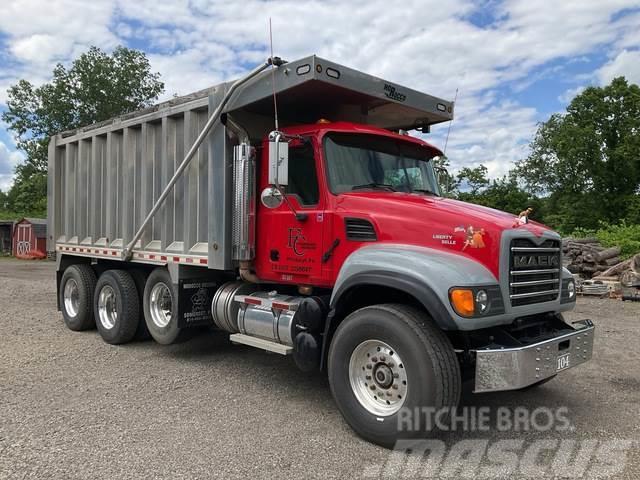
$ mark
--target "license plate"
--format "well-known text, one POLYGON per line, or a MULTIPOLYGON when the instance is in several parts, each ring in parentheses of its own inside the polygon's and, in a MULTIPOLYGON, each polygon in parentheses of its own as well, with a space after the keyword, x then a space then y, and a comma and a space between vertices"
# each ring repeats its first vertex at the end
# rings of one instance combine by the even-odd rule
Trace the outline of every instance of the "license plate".
POLYGON ((570 353, 564 353, 566 354, 559 355, 557 358, 557 371, 563 370, 569 368, 570 366, 570 353))

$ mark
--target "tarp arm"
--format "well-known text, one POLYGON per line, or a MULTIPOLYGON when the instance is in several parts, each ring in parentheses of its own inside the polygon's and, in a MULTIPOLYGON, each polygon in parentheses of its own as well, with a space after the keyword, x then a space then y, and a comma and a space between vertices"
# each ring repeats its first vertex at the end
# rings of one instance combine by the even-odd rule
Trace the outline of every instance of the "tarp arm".
POLYGON ((200 146, 207 136, 215 124, 220 118, 222 112, 231 97, 239 87, 259 74, 271 65, 278 66, 283 65, 284 61, 277 57, 271 57, 244 77, 234 82, 224 96, 217 108, 209 118, 207 122, 171 178, 159 197, 137 231, 132 239, 124 249, 122 254, 123 260, 128 261, 132 258, 133 249, 147 227, 162 205, 192 159, 200 146))

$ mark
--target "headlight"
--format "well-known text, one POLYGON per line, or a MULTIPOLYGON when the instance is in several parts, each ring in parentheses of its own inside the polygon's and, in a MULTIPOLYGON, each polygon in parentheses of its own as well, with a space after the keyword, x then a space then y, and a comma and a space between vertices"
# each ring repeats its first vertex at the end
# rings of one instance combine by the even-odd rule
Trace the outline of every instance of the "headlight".
POLYGON ((562 281, 562 286, 561 297, 560 301, 562 304, 567 303, 572 303, 576 301, 577 293, 577 289, 575 281, 573 278, 564 278, 562 281))
POLYGON ((479 290, 476 294, 475 299, 476 305, 478 312, 479 313, 483 313, 487 310, 488 306, 488 296, 486 291, 484 290, 479 290))
POLYGON ((475 318, 485 316, 499 315, 504 313, 504 303, 499 285, 484 285, 475 287, 452 287, 449 291, 449 298, 451 305, 456 313, 462 317, 471 318, 475 318))

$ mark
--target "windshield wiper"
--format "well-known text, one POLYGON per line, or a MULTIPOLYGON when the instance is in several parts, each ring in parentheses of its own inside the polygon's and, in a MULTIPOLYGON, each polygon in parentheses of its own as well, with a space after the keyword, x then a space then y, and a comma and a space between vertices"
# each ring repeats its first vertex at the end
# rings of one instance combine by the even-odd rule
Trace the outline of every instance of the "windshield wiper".
POLYGON ((361 185, 357 185, 353 186, 351 190, 357 190, 370 188, 373 189, 379 188, 377 189, 383 189, 395 192, 396 190, 392 185, 372 182, 372 183, 363 184, 361 185))
POLYGON ((427 189, 413 188, 412 187, 412 192, 416 192, 423 193, 427 194, 436 195, 436 193, 432 191, 427 189))

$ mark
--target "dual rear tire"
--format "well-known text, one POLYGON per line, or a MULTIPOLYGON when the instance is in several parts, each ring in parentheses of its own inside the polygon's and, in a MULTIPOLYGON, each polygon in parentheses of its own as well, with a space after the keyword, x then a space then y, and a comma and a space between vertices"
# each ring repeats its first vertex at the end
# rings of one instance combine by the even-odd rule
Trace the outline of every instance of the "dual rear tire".
POLYGON ((165 344, 174 343, 184 338, 185 330, 177 327, 177 289, 173 283, 167 270, 163 268, 157 268, 147 277, 143 270, 106 270, 97 278, 92 266, 85 264, 68 266, 62 277, 59 292, 59 303, 65 323, 69 329, 76 331, 86 330, 96 327, 104 341, 111 344, 119 344, 126 343, 134 339, 143 340, 152 336, 158 343, 165 344))
POLYGON ((97 328, 104 341, 110 344, 119 344, 126 343, 132 340, 136 333, 140 319, 140 308, 138 291, 134 279, 126 270, 108 270, 101 275, 96 284, 94 299, 94 314, 97 328))

